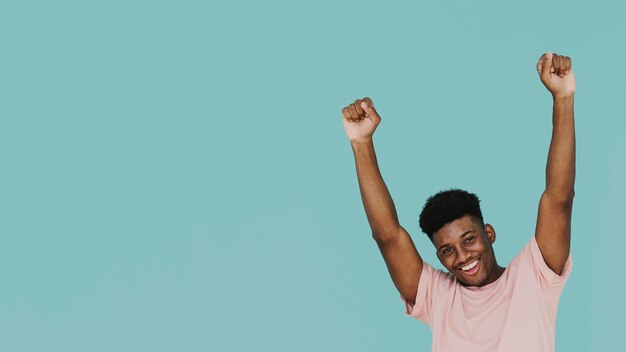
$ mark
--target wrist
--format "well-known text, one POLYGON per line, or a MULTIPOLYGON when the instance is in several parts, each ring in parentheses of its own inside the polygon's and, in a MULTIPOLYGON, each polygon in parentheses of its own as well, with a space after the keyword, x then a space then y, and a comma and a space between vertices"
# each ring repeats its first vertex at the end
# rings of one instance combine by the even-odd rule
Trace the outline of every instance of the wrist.
POLYGON ((350 140, 351 145, 354 146, 358 146, 371 144, 373 143, 372 136, 368 136, 366 137, 361 137, 350 140))
POLYGON ((556 106, 556 104, 562 105, 560 104, 573 104, 574 100, 574 93, 569 93, 571 94, 561 95, 553 95, 553 102, 556 106))

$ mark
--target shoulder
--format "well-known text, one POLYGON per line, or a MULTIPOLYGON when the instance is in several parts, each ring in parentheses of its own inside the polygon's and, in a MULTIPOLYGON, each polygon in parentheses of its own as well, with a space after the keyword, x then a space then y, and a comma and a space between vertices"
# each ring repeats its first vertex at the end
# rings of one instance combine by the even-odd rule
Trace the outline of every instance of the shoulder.
POLYGON ((559 286, 563 285, 570 275, 572 267, 572 257, 570 252, 569 254, 566 263, 560 275, 554 272, 547 264, 544 259, 534 235, 533 235, 517 256, 511 261, 511 266, 514 266, 525 272, 543 285, 552 286, 559 286))
POLYGON ((433 288, 446 290, 450 288, 458 283, 454 276, 447 272, 440 269, 434 267, 429 264, 425 263, 423 270, 423 275, 425 272, 429 280, 431 285, 433 285, 433 288))
POLYGON ((423 282, 421 280, 419 291, 421 291, 422 297, 425 297, 434 301, 438 301, 449 295, 453 295, 455 291, 460 285, 454 276, 444 270, 438 269, 430 265, 425 263, 422 273, 423 282))
POLYGON ((402 294, 400 298, 404 301, 406 309, 405 314, 420 320, 430 325, 433 317, 433 311, 439 311, 444 302, 449 301, 448 297, 453 296, 459 284, 451 274, 435 268, 426 262, 424 262, 418 287, 417 294, 415 298, 415 304, 410 303, 402 294))

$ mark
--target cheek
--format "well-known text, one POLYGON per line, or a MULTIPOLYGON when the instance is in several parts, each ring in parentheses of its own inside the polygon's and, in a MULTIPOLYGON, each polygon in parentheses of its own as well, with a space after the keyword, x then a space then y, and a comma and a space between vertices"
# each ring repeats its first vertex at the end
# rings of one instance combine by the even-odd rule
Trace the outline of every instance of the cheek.
POLYGON ((483 241, 479 241, 477 242, 476 242, 471 246, 473 250, 474 249, 480 251, 488 252, 489 250, 489 244, 483 241))
POLYGON ((451 265, 453 261, 449 258, 440 256, 439 258, 440 262, 446 269, 451 270, 451 265))

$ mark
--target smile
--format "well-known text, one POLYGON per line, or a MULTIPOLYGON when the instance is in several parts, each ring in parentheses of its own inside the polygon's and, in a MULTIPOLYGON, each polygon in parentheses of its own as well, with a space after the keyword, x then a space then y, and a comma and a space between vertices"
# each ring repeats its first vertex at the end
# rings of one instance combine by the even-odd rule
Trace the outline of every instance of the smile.
POLYGON ((472 275, 476 273, 478 271, 479 265, 479 259, 476 260, 465 266, 461 267, 461 269, 464 273, 468 275, 472 275))

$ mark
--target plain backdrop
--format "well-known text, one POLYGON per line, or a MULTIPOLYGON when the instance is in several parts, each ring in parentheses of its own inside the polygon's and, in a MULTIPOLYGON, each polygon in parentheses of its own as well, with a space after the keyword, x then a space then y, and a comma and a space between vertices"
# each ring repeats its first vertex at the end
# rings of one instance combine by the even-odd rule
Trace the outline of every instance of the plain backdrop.
POLYGON ((534 67, 546 51, 571 56, 577 83, 575 110, 577 146, 577 169, 572 231, 573 271, 563 293, 558 313, 557 351, 615 350, 622 346, 623 318, 626 313, 624 273, 626 173, 625 71, 626 5, 620 1, 398 1, 93 1, 4 1, 0 5, 0 351, 429 351, 432 343, 428 326, 404 315, 404 308, 371 235, 360 197, 352 152, 341 123, 341 109, 360 97, 371 96, 383 119, 373 137, 381 171, 397 207, 399 217, 426 261, 441 269, 432 246, 417 224, 425 198, 445 188, 460 187, 479 194, 485 218, 497 230, 496 256, 506 266, 534 233, 538 201, 545 184, 545 167, 551 131, 552 102, 534 67))

